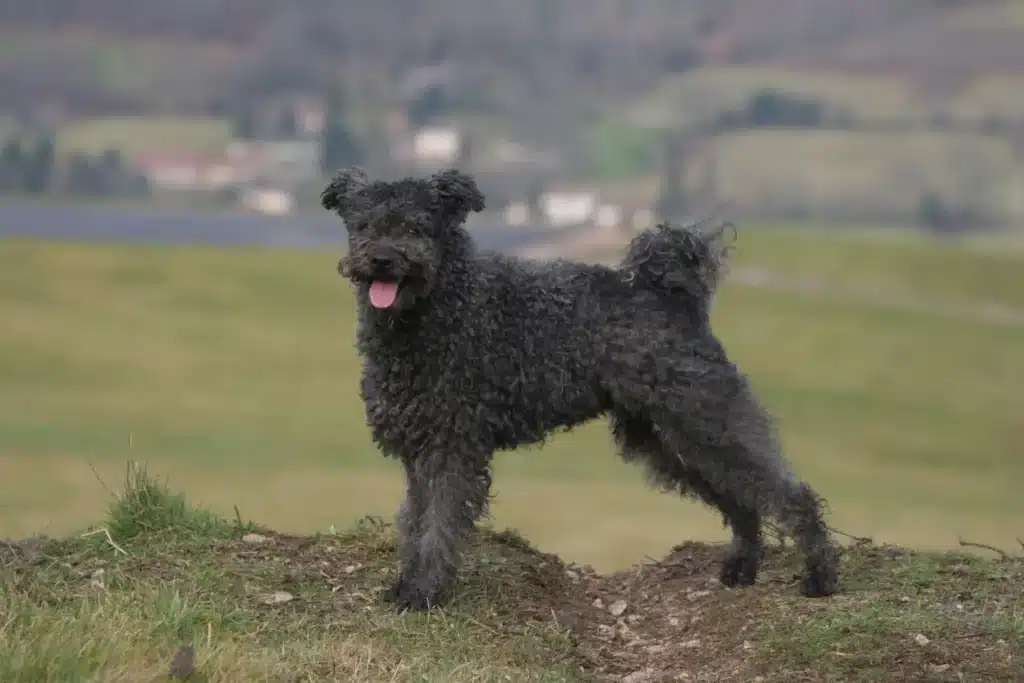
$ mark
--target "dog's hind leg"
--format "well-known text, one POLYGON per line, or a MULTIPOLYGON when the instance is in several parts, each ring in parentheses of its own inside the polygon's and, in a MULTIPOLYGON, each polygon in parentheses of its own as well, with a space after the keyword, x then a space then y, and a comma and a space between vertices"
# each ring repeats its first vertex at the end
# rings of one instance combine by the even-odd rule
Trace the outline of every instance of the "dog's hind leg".
POLYGON ((422 514, 414 534, 415 544, 407 549, 399 581, 390 597, 399 609, 424 610, 441 604, 455 579, 461 554, 475 528, 476 521, 487 512, 491 482, 490 464, 491 454, 469 456, 433 453, 417 461, 414 468, 418 489, 423 492, 422 514))
POLYGON ((730 415, 726 430, 713 438, 678 421, 667 421, 659 432, 665 448, 679 454, 709 487, 719 495, 734 500, 745 509, 757 511, 762 518, 775 520, 782 530, 793 537, 804 556, 805 566, 803 592, 807 597, 823 597, 837 592, 839 576, 839 549, 831 542, 818 497, 807 484, 798 480, 791 472, 780 454, 780 448, 767 417, 749 395, 734 405, 735 412, 730 415))
POLYGON ((621 449, 625 461, 641 460, 648 471, 652 483, 665 490, 680 493, 692 492, 705 503, 718 509, 733 532, 732 546, 722 566, 720 577, 723 584, 728 586, 753 585, 758 573, 762 549, 761 518, 756 508, 742 504, 738 498, 729 492, 716 489, 695 469, 689 466, 680 454, 666 449, 650 421, 642 417, 619 411, 612 416, 613 435, 621 449))

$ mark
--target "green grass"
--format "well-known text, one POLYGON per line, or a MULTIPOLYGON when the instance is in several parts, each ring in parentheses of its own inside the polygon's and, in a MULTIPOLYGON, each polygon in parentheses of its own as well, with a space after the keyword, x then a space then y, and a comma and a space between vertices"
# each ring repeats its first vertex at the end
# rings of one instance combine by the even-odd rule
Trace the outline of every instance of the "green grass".
MULTIPOLYGON (((400 616, 380 606, 376 594, 394 570, 393 538, 385 525, 369 520, 342 534, 304 538, 264 535, 258 544, 240 540, 252 527, 185 504, 184 499, 132 466, 125 491, 111 504, 106 523, 90 535, 0 545, 0 636, 0 679, 25 683, 52 681, 166 681, 177 652, 191 646, 195 656, 171 678, 195 681, 531 681, 550 683, 575 680, 570 674, 570 640, 546 612, 529 612, 546 593, 522 580, 530 569, 544 576, 535 553, 523 552, 507 535, 484 534, 468 570, 472 575, 456 596, 451 614, 400 616)), ((559 569, 552 564, 546 574, 562 582, 559 569)))
POLYGON ((1024 629, 1024 559, 984 560, 967 555, 917 553, 863 544, 845 549, 842 593, 828 600, 800 598, 792 578, 799 561, 791 549, 770 547, 760 583, 752 589, 724 590, 713 577, 724 548, 691 543, 675 549, 663 562, 641 565, 624 574, 601 575, 536 551, 516 533, 482 529, 467 553, 449 604, 428 614, 396 614, 379 596, 396 572, 395 542, 389 526, 370 517, 343 531, 292 537, 194 506, 130 462, 124 489, 110 496, 106 518, 83 534, 0 543, 0 680, 27 683, 73 681, 110 683, 179 680, 225 683, 239 681, 470 682, 579 683, 648 673, 646 680, 705 680, 822 681, 1019 680, 1024 629), (606 607, 624 599, 625 612, 618 620, 606 607))
MULTIPOLYGON (((359 364, 353 349, 354 321, 350 291, 333 270, 337 254, 241 249, 106 246, 7 241, 0 243, 0 444, 0 536, 19 537, 42 530, 60 534, 96 517, 106 500, 102 481, 116 480, 125 458, 147 461, 211 509, 230 517, 234 506, 284 532, 322 530, 369 514, 391 516, 403 485, 394 464, 378 455, 368 436, 357 391, 359 364)), ((1024 308, 1024 260, 1019 253, 985 253, 910 240, 853 238, 788 230, 741 231, 735 265, 737 273, 754 268, 812 283, 793 292, 729 284, 718 301, 714 322, 726 344, 779 419, 782 436, 795 468, 830 500, 834 525, 899 544, 950 548, 960 536, 1009 548, 1022 531, 1024 463, 1016 457, 1023 434, 1020 387, 1024 385, 1024 327, 964 317, 984 301, 1024 308), (910 306, 893 307, 887 298, 908 299, 910 306)), ((495 523, 515 526, 542 549, 606 569, 623 567, 685 538, 724 539, 719 517, 699 506, 645 489, 640 472, 616 460, 604 423, 596 423, 555 439, 543 451, 527 450, 498 457, 495 523)))
POLYGON ((668 79, 647 98, 629 106, 629 118, 639 124, 651 126, 679 125, 681 117, 694 116, 696 121, 722 110, 743 105, 751 95, 762 89, 773 89, 799 96, 820 98, 836 110, 847 112, 866 121, 888 120, 923 117, 924 112, 908 83, 897 77, 809 71, 772 67, 723 66, 699 68, 679 77, 668 79))
POLYGON ((63 127, 58 133, 58 145, 62 153, 77 151, 96 154, 108 149, 118 149, 128 158, 149 152, 198 152, 221 153, 231 138, 230 124, 226 120, 211 118, 141 117, 114 117, 87 119, 72 122, 63 127))
MULTIPOLYGON (((813 216, 857 215, 900 216, 908 222, 916 218, 922 196, 931 191, 938 191, 949 201, 984 207, 1012 223, 1024 224, 1024 204, 1017 189, 1024 181, 1024 167, 1004 139, 975 135, 922 131, 893 133, 790 129, 760 129, 722 135, 713 140, 708 150, 714 154, 717 192, 719 196, 744 206, 755 206, 762 212, 774 211, 797 215, 801 210, 813 216)), ((622 181, 629 186, 622 193, 634 201, 654 202, 660 182, 656 174, 616 174, 609 172, 600 177, 602 181, 622 181)), ((619 122, 615 139, 641 138, 652 135, 649 128, 619 122)), ((704 166, 697 160, 692 168, 694 188, 703 181, 704 166)), ((604 168, 615 169, 611 156, 604 168)), ((596 147, 603 154, 612 147, 596 147)))

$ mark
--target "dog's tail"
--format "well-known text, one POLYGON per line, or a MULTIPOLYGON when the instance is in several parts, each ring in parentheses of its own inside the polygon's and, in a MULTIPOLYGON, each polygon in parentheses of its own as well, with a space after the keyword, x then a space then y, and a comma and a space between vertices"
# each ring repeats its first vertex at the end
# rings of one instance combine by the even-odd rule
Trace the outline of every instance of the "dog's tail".
POLYGON ((638 285, 688 300, 701 317, 709 315, 712 300, 718 286, 725 274, 728 255, 731 249, 726 243, 725 233, 731 229, 735 233, 735 226, 731 223, 707 219, 681 226, 662 223, 632 238, 619 269, 638 285))

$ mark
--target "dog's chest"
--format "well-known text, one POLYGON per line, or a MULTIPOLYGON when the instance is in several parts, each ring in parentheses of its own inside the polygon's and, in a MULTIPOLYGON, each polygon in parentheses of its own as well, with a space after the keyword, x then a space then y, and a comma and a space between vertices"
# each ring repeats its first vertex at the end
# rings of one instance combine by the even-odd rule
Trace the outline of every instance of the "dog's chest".
POLYGON ((442 375, 432 364, 401 363, 387 364, 367 362, 364 367, 361 388, 368 423, 374 439, 387 456, 411 456, 429 447, 448 411, 444 407, 451 402, 442 375))

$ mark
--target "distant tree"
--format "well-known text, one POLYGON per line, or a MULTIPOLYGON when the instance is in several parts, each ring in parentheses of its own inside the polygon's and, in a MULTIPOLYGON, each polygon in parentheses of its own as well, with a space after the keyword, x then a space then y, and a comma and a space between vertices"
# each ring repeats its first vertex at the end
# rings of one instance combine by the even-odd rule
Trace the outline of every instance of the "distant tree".
POLYGON ((461 131, 459 147, 455 162, 458 168, 465 170, 470 169, 475 161, 474 156, 474 142, 472 134, 467 131, 461 131))
POLYGON ((11 137, 5 143, 0 153, 0 191, 19 193, 24 190, 24 170, 25 156, 21 140, 15 137, 11 137))
POLYGON ((100 165, 89 156, 79 151, 71 154, 68 160, 65 174, 64 191, 68 194, 74 196, 96 197, 106 195, 106 190, 103 175, 100 165))
POLYGON ((233 137, 240 140, 251 140, 255 138, 257 126, 255 114, 252 105, 247 102, 237 107, 231 120, 233 137))
POLYGON ((918 208, 918 220, 922 227, 933 233, 944 234, 949 232, 954 228, 956 219, 955 212, 952 207, 948 205, 938 193, 933 191, 928 191, 921 198, 918 208))
POLYGON ((326 110, 326 121, 322 139, 322 151, 321 160, 324 172, 329 173, 339 168, 364 163, 364 154, 362 148, 356 136, 352 131, 348 122, 348 109, 344 92, 339 89, 333 92, 328 99, 326 110))
POLYGON ((541 200, 546 188, 545 180, 540 177, 532 179, 526 189, 525 202, 529 211, 530 220, 541 224, 545 222, 546 218, 541 209, 541 200))
POLYGON ((419 128, 430 124, 435 121, 449 110, 449 99, 443 85, 430 85, 422 89, 410 99, 407 105, 407 116, 410 123, 414 128, 419 128))
POLYGON ((55 136, 47 133, 39 138, 33 151, 26 159, 24 165, 24 190, 31 194, 44 194, 52 188, 56 170, 56 149, 55 136))
POLYGON ((685 217, 688 207, 688 200, 683 183, 683 176, 685 169, 685 157, 683 136, 677 133, 666 133, 663 145, 663 164, 660 176, 660 186, 656 201, 655 212, 659 220, 678 221, 685 217))
POLYGON ((747 110, 749 125, 757 126, 820 127, 824 116, 822 102, 812 98, 804 98, 771 89, 762 89, 753 94, 748 102, 747 110))
POLYGON ((276 121, 276 137, 283 139, 296 139, 299 135, 299 124, 297 115, 292 107, 285 107, 276 121))

